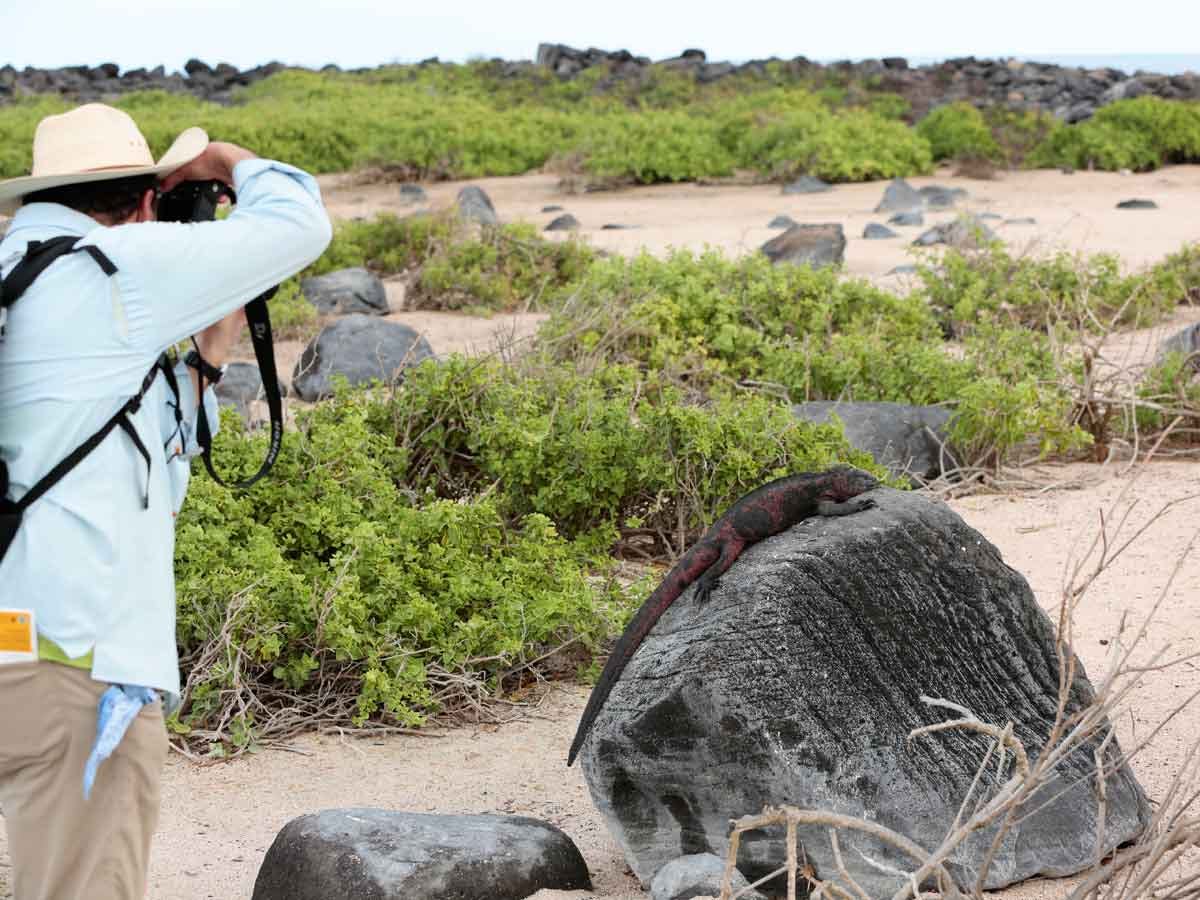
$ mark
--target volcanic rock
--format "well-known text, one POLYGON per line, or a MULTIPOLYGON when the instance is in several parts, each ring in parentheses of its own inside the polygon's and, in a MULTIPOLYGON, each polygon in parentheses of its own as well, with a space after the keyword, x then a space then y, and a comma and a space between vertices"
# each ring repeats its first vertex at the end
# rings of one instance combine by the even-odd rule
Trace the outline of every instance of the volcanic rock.
POLYGON ((368 383, 376 379, 389 383, 403 368, 433 357, 432 349, 424 337, 406 325, 360 314, 352 314, 336 320, 320 332, 306 347, 296 365, 293 375, 293 386, 299 396, 306 401, 315 401, 332 395, 335 376, 343 376, 352 385, 368 383))
POLYGON ((967 196, 967 192, 961 188, 949 188, 941 186, 932 185, 919 188, 918 193, 927 207, 931 209, 947 209, 952 207, 960 200, 967 196))
POLYGON ((926 247, 941 244, 946 244, 956 248, 967 248, 978 247, 996 239, 994 232, 982 221, 975 216, 965 215, 952 221, 930 228, 914 241, 914 245, 926 247))
POLYGON ((413 183, 402 183, 399 187, 399 191, 402 202, 411 205, 428 202, 428 197, 427 193, 421 185, 413 183))
POLYGON ((775 264, 783 263, 806 264, 815 268, 830 265, 839 265, 843 262, 846 243, 843 227, 839 224, 819 224, 815 225, 796 225, 764 244, 760 249, 775 264))
POLYGON ((572 215, 567 213, 558 216, 545 226, 545 231, 573 231, 580 229, 580 222, 572 215))
MULTIPOLYGON (((705 853, 682 856, 664 865, 655 876, 650 886, 651 900, 689 900, 700 897, 717 897, 720 893, 724 877, 725 861, 712 854, 705 853)), ((732 879, 732 887, 735 892, 749 885, 746 879, 735 867, 732 879)), ((740 895, 748 900, 763 900, 762 895, 755 890, 740 895)))
POLYGON ((387 314, 389 308, 385 287, 379 278, 362 267, 354 267, 303 279, 301 283, 301 294, 323 314, 344 314, 348 313, 387 314))
POLYGON ((924 209, 924 201, 920 194, 903 179, 898 178, 892 181, 885 190, 884 195, 879 204, 875 209, 875 213, 892 212, 905 212, 924 209))
POLYGON ((1119 202, 1116 208, 1120 209, 1139 210, 1145 210, 1158 209, 1157 203, 1152 200, 1135 198, 1119 202))
POLYGON ((898 233, 883 225, 876 223, 871 223, 865 226, 862 238, 870 240, 888 239, 898 237, 898 233))
POLYGON ((794 181, 783 186, 781 193, 791 195, 827 192, 832 190, 832 186, 820 179, 809 175, 802 175, 794 181))
MULTIPOLYGON (((812 518, 746 549, 700 606, 690 588, 666 610, 629 662, 581 749, 588 790, 642 885, 680 854, 727 854, 730 819, 777 805, 832 810, 888 826, 924 847, 936 846, 949 831, 985 757, 988 739, 958 728, 908 739, 911 731, 958 715, 922 702, 923 695, 960 704, 984 722, 1011 725, 1033 760, 1040 757, 1058 706, 1059 660, 1054 628, 1022 576, 1004 563, 998 550, 947 506, 921 494, 879 488, 871 492, 877 508, 842 517, 812 518)), ((1039 875, 1061 877, 1082 871, 1143 831, 1151 813, 1146 799, 1107 726, 1066 755, 1014 818, 983 883, 987 891, 1039 875), (1096 780, 1096 754, 1105 765, 1105 801, 1101 803, 1096 780), (1097 828, 1097 810, 1106 810, 1105 827, 1097 828)), ((845 866, 870 897, 890 897, 905 881, 886 868, 910 871, 913 863, 898 851, 859 831, 839 833, 845 866)), ((752 882, 785 863, 782 826, 746 834, 736 865, 752 882)), ((973 884, 996 832, 993 824, 960 845, 948 867, 960 886, 973 884)), ((799 826, 800 854, 819 879, 838 874, 826 826, 799 826)), ((1076 660, 1066 702, 1068 718, 1095 699, 1082 665, 1076 660)), ((1014 771, 1011 756, 998 776, 994 754, 982 788, 986 798, 1014 771)))
POLYGON ((520 900, 544 889, 568 891, 592 889, 585 862, 570 838, 553 825, 526 817, 487 815, 432 815, 373 809, 334 809, 293 819, 279 833, 263 859, 251 900, 402 900, 520 900))
POLYGON ((477 222, 482 225, 495 226, 500 223, 494 207, 490 198, 484 190, 474 185, 468 185, 460 190, 456 200, 456 206, 459 216, 469 221, 477 222))
POLYGON ((1189 358, 1189 364, 1194 371, 1200 371, 1200 322, 1189 326, 1178 332, 1166 340, 1160 345, 1158 362, 1163 361, 1170 353, 1182 353, 1189 358))
POLYGON ((835 416, 841 421, 846 438, 852 446, 870 454, 877 463, 889 469, 893 475, 910 478, 916 483, 936 479, 946 470, 955 468, 958 462, 948 446, 947 428, 951 417, 951 410, 937 406, 915 406, 886 402, 852 402, 810 401, 792 406, 793 413, 800 418, 820 424, 828 422, 835 416))

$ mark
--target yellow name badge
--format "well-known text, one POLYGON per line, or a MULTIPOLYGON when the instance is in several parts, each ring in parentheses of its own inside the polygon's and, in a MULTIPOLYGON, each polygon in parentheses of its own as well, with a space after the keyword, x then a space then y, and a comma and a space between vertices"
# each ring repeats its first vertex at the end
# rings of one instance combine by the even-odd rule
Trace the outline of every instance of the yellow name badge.
POLYGON ((28 663, 37 661, 37 645, 34 615, 33 610, 13 609, 0 609, 0 664, 28 663))

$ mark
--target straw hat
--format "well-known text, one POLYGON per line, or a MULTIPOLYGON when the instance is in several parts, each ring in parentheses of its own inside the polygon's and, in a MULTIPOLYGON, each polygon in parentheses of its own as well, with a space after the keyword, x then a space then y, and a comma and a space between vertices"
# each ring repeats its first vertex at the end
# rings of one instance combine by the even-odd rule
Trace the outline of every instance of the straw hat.
POLYGON ((36 128, 33 145, 33 163, 31 175, 0 181, 0 212, 11 213, 19 204, 19 199, 33 192, 58 186, 116 179, 141 175, 165 175, 192 161, 204 151, 209 141, 207 134, 198 127, 189 128, 180 135, 156 164, 146 141, 131 116, 120 110, 98 102, 81 106, 68 112, 43 118, 36 128))

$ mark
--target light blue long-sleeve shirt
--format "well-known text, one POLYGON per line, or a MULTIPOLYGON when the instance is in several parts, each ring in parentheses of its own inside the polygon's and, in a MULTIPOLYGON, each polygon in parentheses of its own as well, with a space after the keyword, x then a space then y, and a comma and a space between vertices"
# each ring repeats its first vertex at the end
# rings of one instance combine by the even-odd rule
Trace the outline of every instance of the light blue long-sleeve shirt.
MULTIPOLYGON (((315 260, 328 245, 332 231, 315 180, 296 168, 265 160, 247 160, 233 169, 238 206, 226 220, 202 223, 142 223, 107 227, 62 205, 37 203, 20 208, 0 246, 0 271, 7 275, 30 241, 75 234, 98 247, 118 268, 109 278, 87 253, 71 254, 54 262, 10 309, 5 338, 0 343, 0 454, 9 466, 12 499, 17 500, 51 468, 100 427, 138 389, 147 371, 164 350, 209 326, 315 260)), ((147 477, 145 464, 129 437, 118 428, 75 469, 27 510, 17 536, 0 566, 0 607, 33 608, 39 632, 73 658, 94 651, 92 677, 98 681, 180 692, 175 634, 174 521, 186 490, 196 403, 185 369, 179 368, 185 432, 177 436, 172 395, 161 375, 131 420, 151 455, 148 510, 142 506, 147 477)))

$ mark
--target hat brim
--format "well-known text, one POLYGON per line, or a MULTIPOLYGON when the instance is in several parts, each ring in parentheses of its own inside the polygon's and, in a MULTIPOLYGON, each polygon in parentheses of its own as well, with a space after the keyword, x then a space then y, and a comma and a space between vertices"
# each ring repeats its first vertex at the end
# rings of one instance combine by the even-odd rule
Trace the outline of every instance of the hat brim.
POLYGON ((81 172, 39 176, 26 176, 0 181, 0 213, 11 214, 19 207, 21 198, 38 191, 66 185, 81 184, 145 175, 163 176, 171 173, 200 156, 209 144, 208 134, 200 127, 190 127, 180 134, 156 164, 151 166, 118 167, 81 172))

